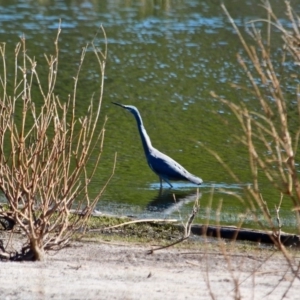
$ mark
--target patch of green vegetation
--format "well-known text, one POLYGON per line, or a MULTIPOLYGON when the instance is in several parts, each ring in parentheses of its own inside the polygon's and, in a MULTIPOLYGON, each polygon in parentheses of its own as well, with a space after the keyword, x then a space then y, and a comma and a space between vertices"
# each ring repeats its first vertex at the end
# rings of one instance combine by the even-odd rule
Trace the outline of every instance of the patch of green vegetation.
POLYGON ((103 215, 104 216, 91 216, 89 220, 88 221, 87 226, 89 230, 98 229, 103 229, 107 227, 118 225, 123 223, 126 222, 132 221, 133 220, 127 217, 119 217, 103 215))
POLYGON ((85 241, 91 239, 110 241, 122 241, 140 243, 148 243, 152 242, 159 243, 169 243, 182 237, 183 229, 176 224, 164 223, 163 222, 159 223, 153 221, 137 222, 136 224, 132 219, 125 217, 121 218, 108 216, 93 217, 90 218, 88 223, 87 232, 84 237, 85 241))
MULTIPOLYGON (((142 220, 137 220, 137 223, 123 224, 130 222, 135 222, 132 219, 107 216, 102 216, 98 217, 92 217, 89 221, 87 231, 82 240, 89 242, 127 243, 162 246, 165 246, 171 244, 182 237, 184 228, 177 223, 168 223, 151 221, 139 222, 142 220)), ((266 252, 262 248, 259 243, 240 241, 231 241, 215 238, 210 238, 200 237, 197 235, 191 235, 189 239, 172 247, 185 248, 185 249, 209 252, 220 251, 220 249, 231 254, 238 253, 259 252, 261 251, 266 252)), ((268 246, 267 250, 274 250, 274 246, 268 246)))

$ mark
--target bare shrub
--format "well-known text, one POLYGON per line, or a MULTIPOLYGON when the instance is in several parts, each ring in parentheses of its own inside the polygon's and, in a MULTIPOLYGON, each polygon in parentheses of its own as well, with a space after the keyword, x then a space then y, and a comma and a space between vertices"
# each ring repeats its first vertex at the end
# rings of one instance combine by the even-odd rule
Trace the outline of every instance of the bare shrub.
MULTIPOLYGON (((102 151, 105 131, 104 126, 100 130, 98 123, 100 115, 103 91, 105 64, 107 53, 107 42, 101 52, 93 43, 83 48, 81 55, 77 73, 74 78, 74 86, 72 94, 63 102, 55 93, 59 61, 59 52, 58 43, 61 30, 59 27, 54 44, 56 49, 53 55, 45 55, 48 70, 48 81, 41 81, 37 69, 37 62, 35 58, 27 56, 26 41, 24 36, 15 48, 14 77, 13 88, 9 87, 7 78, 13 71, 7 68, 5 44, 1 44, 0 53, 3 67, 0 76, 0 188, 8 205, 1 206, 0 215, 2 219, 11 220, 15 225, 12 230, 13 234, 20 232, 26 235, 25 245, 14 255, 14 259, 22 259, 26 257, 35 260, 43 260, 45 250, 60 249, 68 244, 72 235, 79 231, 84 232, 88 220, 106 185, 99 189, 98 193, 92 200, 89 194, 88 187, 98 167, 102 151), (77 87, 79 76, 88 47, 92 48, 100 68, 100 75, 99 95, 98 99, 91 99, 85 115, 79 118, 75 114, 75 110, 77 98, 77 87), (43 102, 40 108, 35 104, 43 102)), ((101 28, 102 33, 106 41, 105 30, 101 28)), ((9 239, 6 245, 14 239, 9 239)))
MULTIPOLYGON (((263 2, 268 15, 267 20, 259 20, 266 22, 270 27, 274 26, 281 31, 283 42, 282 60, 280 63, 271 50, 271 28, 268 29, 267 38, 263 38, 260 31, 256 29, 254 20, 249 30, 255 45, 248 45, 223 4, 222 6, 230 21, 238 34, 247 55, 246 59, 237 53, 238 61, 248 77, 252 88, 251 92, 256 98, 260 106, 258 110, 254 111, 243 101, 236 103, 218 96, 215 92, 210 92, 213 96, 229 107, 236 117, 242 130, 242 136, 236 136, 237 140, 247 147, 249 155, 249 163, 252 176, 252 184, 247 187, 248 204, 252 212, 257 216, 257 207, 259 213, 263 212, 264 216, 275 235, 280 233, 280 223, 279 212, 283 196, 291 200, 295 211, 299 210, 300 204, 300 182, 299 182, 296 156, 300 131, 299 125, 297 131, 292 133, 289 122, 286 85, 281 84, 281 80, 279 68, 283 68, 288 60, 295 65, 300 64, 300 52, 298 48, 300 44, 298 17, 293 14, 290 4, 286 2, 288 15, 291 25, 289 30, 284 27, 273 13, 269 2, 263 2), (277 215, 271 216, 268 205, 261 192, 260 181, 262 177, 267 178, 276 188, 279 192, 278 197, 279 204, 276 208, 277 215), (273 217, 277 219, 275 224, 273 217)), ((299 97, 295 94, 295 109, 298 109, 298 123, 300 119, 300 104, 299 97)), ((234 179, 240 181, 238 177, 231 168, 222 162, 234 179)), ((215 157, 221 162, 222 158, 214 152, 215 157)), ((238 86, 238 87, 249 91, 248 87, 238 86)), ((299 221, 299 213, 295 213, 299 221)), ((299 90, 299 85, 295 91, 299 90)))
MULTIPOLYGON (((300 184, 298 176, 299 168, 299 162, 297 156, 300 131, 300 100, 299 95, 300 87, 292 75, 290 70, 298 67, 300 63, 300 32, 299 17, 294 12, 288 1, 286 1, 286 14, 290 23, 284 25, 274 13, 268 1, 261 1, 267 13, 266 19, 250 21, 249 32, 255 45, 247 43, 224 5, 221 6, 237 33, 245 51, 245 56, 238 53, 237 58, 240 65, 249 79, 250 86, 238 86, 232 83, 233 87, 247 91, 256 101, 258 107, 255 111, 246 101, 240 100, 236 103, 212 92, 211 95, 227 106, 234 114, 242 130, 242 135, 236 136, 236 140, 247 148, 249 156, 249 163, 251 174, 251 183, 245 189, 245 195, 242 200, 240 195, 236 195, 246 206, 249 212, 261 227, 271 231, 271 236, 275 244, 287 260, 289 267, 294 276, 293 282, 296 278, 300 279, 298 262, 292 257, 292 253, 285 248, 280 239, 282 224, 280 217, 280 209, 283 202, 290 200, 297 220, 299 234, 300 230, 300 184), (270 213, 270 206, 262 190, 262 180, 266 180, 274 186, 278 196, 278 203, 275 207, 275 214, 270 213), (281 56, 278 60, 278 51, 272 51, 272 36, 276 34, 280 34, 282 39, 281 56), (268 26, 265 34, 254 25, 258 22, 263 22, 268 26), (290 95, 288 89, 294 84, 294 94, 290 95)), ((223 165, 236 182, 243 183, 232 168, 224 162, 219 154, 208 149, 223 165)))

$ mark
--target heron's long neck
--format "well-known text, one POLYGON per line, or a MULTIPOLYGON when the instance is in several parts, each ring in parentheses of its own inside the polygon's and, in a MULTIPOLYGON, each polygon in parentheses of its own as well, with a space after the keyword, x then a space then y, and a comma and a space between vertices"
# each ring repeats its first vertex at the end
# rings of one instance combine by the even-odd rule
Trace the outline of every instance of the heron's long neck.
POLYGON ((142 125, 138 126, 138 128, 140 133, 143 146, 146 156, 147 156, 147 153, 148 155, 150 151, 150 147, 151 149, 152 147, 151 141, 143 125, 142 125))
POLYGON ((143 146, 146 156, 148 155, 152 146, 150 138, 147 133, 140 116, 137 116, 136 119, 138 127, 138 128, 141 138, 143 146))

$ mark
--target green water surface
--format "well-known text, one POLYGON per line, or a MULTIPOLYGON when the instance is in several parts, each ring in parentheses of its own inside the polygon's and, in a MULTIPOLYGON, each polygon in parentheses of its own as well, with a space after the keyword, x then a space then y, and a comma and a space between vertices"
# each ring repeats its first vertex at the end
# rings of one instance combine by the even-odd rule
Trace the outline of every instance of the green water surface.
MULTIPOLYGON (((220 1, 149 1, 27 1, 0 1, 1 16, 0 21, 0 41, 7 43, 7 56, 13 63, 13 50, 21 34, 25 35, 29 55, 37 57, 39 74, 48 74, 43 53, 53 53, 58 24, 60 18, 62 31, 59 42, 60 54, 58 82, 55 92, 63 101, 72 90, 73 77, 76 73, 82 47, 92 40, 100 25, 104 26, 108 40, 108 52, 103 103, 99 129, 106 115, 108 117, 104 151, 98 171, 90 188, 96 194, 108 178, 112 168, 114 155, 117 151, 117 164, 114 176, 97 207, 104 212, 133 215, 139 217, 185 218, 191 210, 197 189, 194 185, 187 183, 175 183, 173 190, 166 189, 160 194, 158 177, 151 171, 146 162, 133 115, 110 103, 113 101, 136 106, 140 111, 146 128, 154 146, 176 160, 191 172, 204 180, 201 190, 201 208, 198 222, 209 219, 212 223, 219 219, 223 224, 237 225, 245 216, 246 209, 230 192, 243 195, 243 188, 251 183, 247 150, 235 141, 233 134, 239 135, 240 131, 236 119, 228 109, 209 95, 212 90, 235 102, 246 101, 256 110, 257 101, 251 94, 233 89, 229 83, 249 85, 246 76, 237 63, 236 54, 244 52, 237 36, 220 6, 220 1), (201 143, 219 154, 241 179, 242 184, 237 184, 213 156, 201 147, 201 143), (222 202, 221 215, 216 213, 222 202), (178 203, 174 206, 174 197, 178 203)), ((84 115, 93 93, 98 96, 100 73, 91 50, 88 51, 78 87, 77 114, 84 115)), ((248 21, 256 18, 265 17, 265 13, 256 1, 228 1, 224 3, 248 42, 251 38, 245 33, 248 21)), ((285 229, 296 230, 296 221, 288 198, 283 204, 281 212, 285 229)), ((278 194, 267 182, 262 188, 271 211, 279 201, 278 194)), ((284 1, 274 1, 273 10, 284 18, 284 1)), ((255 226, 250 215, 245 220, 246 226, 255 226)), ((99 46, 103 45, 103 39, 100 34, 97 42, 99 46)), ((266 25, 258 24, 264 31, 266 25)), ((274 41, 275 50, 278 44, 274 41)))

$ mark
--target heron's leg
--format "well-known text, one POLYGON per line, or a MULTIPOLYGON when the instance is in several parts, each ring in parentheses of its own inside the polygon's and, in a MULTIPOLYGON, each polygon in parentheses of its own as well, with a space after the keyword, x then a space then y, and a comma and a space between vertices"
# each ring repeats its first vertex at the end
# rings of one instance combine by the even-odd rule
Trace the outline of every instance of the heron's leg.
POLYGON ((168 179, 164 178, 162 179, 171 186, 169 187, 172 188, 173 188, 172 184, 170 183, 168 179))
POLYGON ((160 186, 159 193, 159 197, 161 197, 163 192, 162 180, 160 177, 160 186))

